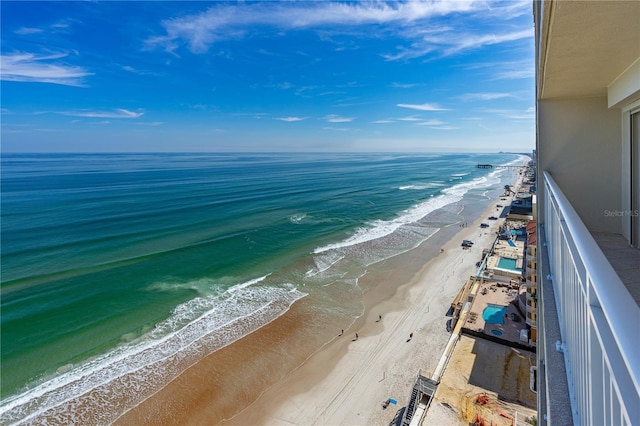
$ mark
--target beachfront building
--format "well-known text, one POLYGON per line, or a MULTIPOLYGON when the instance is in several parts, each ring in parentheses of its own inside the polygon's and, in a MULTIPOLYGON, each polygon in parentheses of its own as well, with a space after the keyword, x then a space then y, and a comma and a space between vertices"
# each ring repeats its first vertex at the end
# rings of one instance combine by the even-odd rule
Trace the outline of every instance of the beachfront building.
POLYGON ((525 315, 525 321, 530 330, 529 337, 529 344, 535 347, 537 339, 537 284, 536 270, 537 266, 536 255, 537 244, 536 221, 532 220, 527 224, 526 228, 527 238, 525 250, 525 268, 526 302, 524 307, 525 315))
POLYGON ((640 420, 640 307, 640 1, 616 1, 534 0, 534 15, 536 53, 537 145, 537 223, 538 373, 537 377, 539 425, 557 424, 632 425, 640 420))
POLYGON ((517 239, 511 236, 511 230, 505 230, 507 233, 506 239, 498 239, 494 245, 492 254, 487 258, 486 267, 485 278, 492 280, 513 284, 517 286, 521 283, 523 272, 523 263, 524 243, 521 237, 517 239))

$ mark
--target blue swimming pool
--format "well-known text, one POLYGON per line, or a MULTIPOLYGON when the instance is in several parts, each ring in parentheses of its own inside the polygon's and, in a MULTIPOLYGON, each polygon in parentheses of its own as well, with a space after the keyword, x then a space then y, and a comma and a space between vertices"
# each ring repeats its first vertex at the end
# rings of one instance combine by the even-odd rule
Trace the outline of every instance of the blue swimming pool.
POLYGON ((516 259, 508 258, 501 257, 498 261, 497 266, 498 268, 511 270, 516 271, 521 271, 521 269, 517 267, 517 261, 516 259))
POLYGON ((489 324, 504 324, 504 316, 506 315, 507 307, 502 305, 488 304, 482 312, 482 316, 485 322, 489 324))

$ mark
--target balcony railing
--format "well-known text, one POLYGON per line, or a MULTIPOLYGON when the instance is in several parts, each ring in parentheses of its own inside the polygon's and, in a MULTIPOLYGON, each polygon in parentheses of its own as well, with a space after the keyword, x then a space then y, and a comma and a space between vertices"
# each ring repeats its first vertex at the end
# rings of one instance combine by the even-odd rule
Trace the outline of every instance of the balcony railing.
POLYGON ((544 232, 549 259, 550 275, 555 295, 562 341, 555 344, 564 354, 574 422, 578 424, 613 424, 632 425, 640 419, 640 335, 638 328, 640 321, 640 310, 585 226, 550 174, 544 171, 544 232))

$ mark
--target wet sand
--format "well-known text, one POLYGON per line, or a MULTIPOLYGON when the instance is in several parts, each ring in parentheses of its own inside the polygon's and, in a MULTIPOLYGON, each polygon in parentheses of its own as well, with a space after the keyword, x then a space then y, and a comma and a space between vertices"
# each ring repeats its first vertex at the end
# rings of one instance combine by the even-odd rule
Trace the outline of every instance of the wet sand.
MULTIPOLYGON (((296 302, 286 314, 239 341, 204 358, 147 400, 123 415, 116 423, 121 425, 144 424, 198 425, 227 424, 241 425, 314 424, 388 424, 406 403, 410 389, 417 374, 430 375, 437 364, 449 337, 446 327, 446 314, 455 295, 469 276, 475 272, 475 264, 495 237, 498 222, 485 220, 496 212, 495 203, 507 204, 499 199, 468 205, 462 213, 468 222, 467 228, 454 225, 442 229, 419 247, 375 265, 358 283, 363 292, 364 314, 353 323, 344 327, 344 335, 338 337, 339 329, 330 341, 318 350, 319 345, 307 336, 314 336, 314 301, 308 297, 296 302), (464 250, 459 246, 462 238, 476 241, 472 249, 464 250), (392 397, 399 402, 383 411, 380 403, 392 397), (478 226, 483 221, 491 224, 490 228, 482 229, 478 226)), ((317 329, 320 336, 328 331, 317 329)))

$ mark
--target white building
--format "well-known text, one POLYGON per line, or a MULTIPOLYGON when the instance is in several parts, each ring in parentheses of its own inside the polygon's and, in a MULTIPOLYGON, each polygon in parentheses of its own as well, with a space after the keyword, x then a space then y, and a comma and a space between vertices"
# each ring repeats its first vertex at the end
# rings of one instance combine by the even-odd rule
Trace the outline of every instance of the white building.
POLYGON ((538 396, 539 424, 631 425, 640 422, 640 224, 640 50, 640 0, 618 1, 534 0, 536 57, 538 196, 537 201, 538 396))

